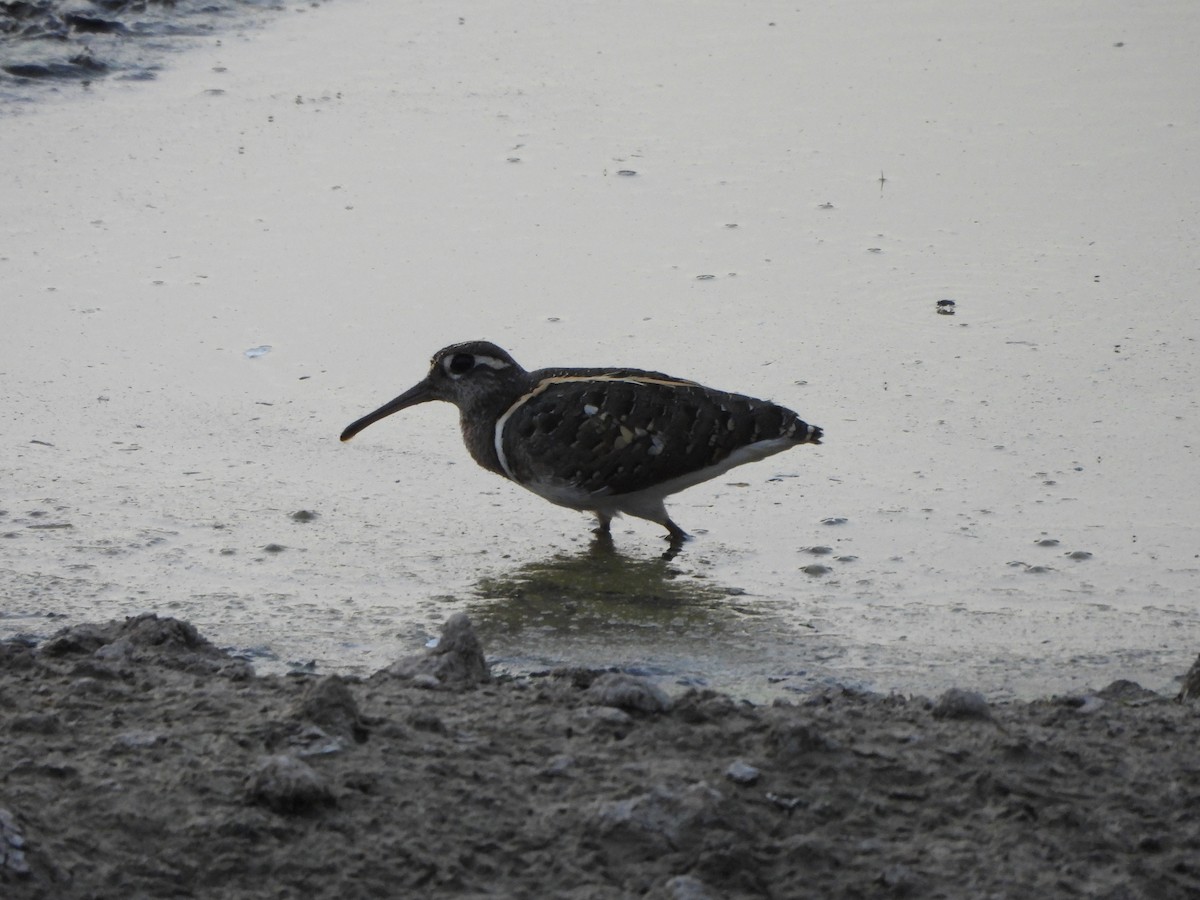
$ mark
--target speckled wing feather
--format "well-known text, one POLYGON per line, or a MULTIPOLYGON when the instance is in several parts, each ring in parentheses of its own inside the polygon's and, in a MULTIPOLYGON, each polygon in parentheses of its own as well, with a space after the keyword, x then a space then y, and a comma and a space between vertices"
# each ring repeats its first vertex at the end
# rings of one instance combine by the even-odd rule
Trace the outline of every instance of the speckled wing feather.
POLYGON ((794 412, 766 401, 714 390, 660 373, 635 370, 575 370, 539 370, 533 390, 507 412, 498 443, 511 478, 521 483, 559 484, 596 496, 628 494, 715 466, 740 449, 765 441, 793 440, 797 443, 819 443, 822 431, 802 421, 794 412))

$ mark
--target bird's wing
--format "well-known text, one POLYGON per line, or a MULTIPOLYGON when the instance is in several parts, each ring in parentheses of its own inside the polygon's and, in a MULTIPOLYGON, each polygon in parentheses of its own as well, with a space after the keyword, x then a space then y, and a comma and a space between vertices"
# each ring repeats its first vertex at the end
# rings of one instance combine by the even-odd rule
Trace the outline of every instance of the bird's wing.
POLYGON ((820 429, 811 428, 791 411, 765 401, 709 389, 664 375, 633 370, 613 370, 605 372, 545 372, 529 393, 510 408, 498 424, 497 443, 505 469, 514 480, 526 484, 557 484, 592 495, 617 495, 635 492, 720 465, 738 450, 763 442, 774 442, 776 451, 789 443, 819 442, 820 429))

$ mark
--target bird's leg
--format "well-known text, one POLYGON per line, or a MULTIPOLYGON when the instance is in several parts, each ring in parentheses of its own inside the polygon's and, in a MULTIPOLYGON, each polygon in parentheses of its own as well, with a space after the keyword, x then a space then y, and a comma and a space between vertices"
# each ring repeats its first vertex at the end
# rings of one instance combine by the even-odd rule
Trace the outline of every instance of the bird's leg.
POLYGON ((598 535, 609 535, 611 532, 611 524, 612 516, 597 511, 595 513, 598 523, 594 533, 598 535))
POLYGON ((615 547, 611 533, 609 530, 602 531, 598 528, 593 531, 593 535, 588 550, 590 556, 597 559, 604 559, 612 556, 615 552, 615 547))
POLYGON ((668 518, 663 524, 668 530, 668 535, 669 545, 667 550, 663 553, 662 558, 665 562, 670 562, 680 553, 686 541, 690 539, 690 535, 683 531, 678 525, 668 518))
POLYGON ((681 528, 668 517, 662 524, 666 527, 669 533, 668 538, 672 546, 683 546, 681 545, 692 537, 681 528))

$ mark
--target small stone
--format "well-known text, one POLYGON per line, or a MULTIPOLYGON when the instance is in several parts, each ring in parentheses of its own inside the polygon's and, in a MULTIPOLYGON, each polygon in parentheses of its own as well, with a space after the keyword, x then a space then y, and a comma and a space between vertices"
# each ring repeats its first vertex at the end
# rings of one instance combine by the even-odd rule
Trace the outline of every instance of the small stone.
POLYGON ((306 763, 294 757, 285 755, 276 755, 262 758, 257 768, 246 778, 245 791, 250 802, 262 804, 279 813, 290 814, 307 812, 319 806, 331 804, 334 800, 332 792, 324 778, 306 763))
POLYGON ((144 731, 137 730, 124 732, 116 736, 114 747, 123 750, 137 750, 149 748, 166 742, 166 736, 160 732, 144 731))
POLYGON ((737 784, 750 785, 754 784, 761 776, 761 771, 757 768, 739 759, 730 764, 725 773, 726 777, 737 784))
POLYGON ((932 711, 934 718, 945 719, 967 719, 990 720, 992 715, 986 700, 981 693, 952 688, 940 695, 932 711))
POLYGON ((701 781, 681 788, 659 785, 644 793, 622 800, 598 802, 593 808, 589 817, 592 829, 602 838, 612 840, 625 848, 632 859, 653 859, 673 851, 697 850, 719 819, 723 800, 722 794, 701 781))
POLYGON ((293 717, 312 723, 328 734, 352 739, 361 743, 367 739, 367 730, 354 697, 345 681, 338 675, 329 675, 309 682, 303 696, 293 709, 293 717))
POLYGON ((428 649, 422 654, 401 659, 385 670, 388 675, 411 679, 416 686, 430 688, 467 688, 491 680, 490 669, 477 636, 466 613, 456 613, 447 620, 437 645, 428 649))
POLYGON ((546 766, 542 769, 540 774, 545 777, 564 777, 569 776, 576 765, 576 761, 574 757, 560 754, 550 759, 546 766))
POLYGON ((12 813, 8 809, 0 808, 0 874, 6 872, 21 877, 29 876, 31 871, 24 853, 25 839, 12 813))
POLYGON ((330 735, 317 725, 306 725, 287 739, 287 745, 298 757, 304 757, 328 755, 341 752, 345 749, 345 742, 343 738, 330 735))
POLYGON ((804 798, 797 796, 788 796, 777 794, 773 792, 767 792, 764 796, 770 802, 790 815, 796 808, 804 805, 804 798))
POLYGON ((671 878, 664 885, 666 896, 672 900, 715 900, 719 895, 713 892, 708 885, 696 877, 689 875, 679 875, 671 878))
POLYGON ((1136 682, 1126 679, 1117 679, 1098 691, 1096 695, 1106 700, 1127 705, 1139 705, 1154 704, 1164 702, 1164 697, 1157 692, 1143 687, 1136 682))
POLYGON ((1065 698, 1064 704, 1075 710, 1076 712, 1087 715, 1094 713, 1105 707, 1106 700, 1094 694, 1086 694, 1065 698))
POLYGON ((624 673, 606 673, 595 680, 585 693, 585 700, 597 705, 642 712, 665 712, 671 708, 671 700, 664 691, 648 679, 624 673))

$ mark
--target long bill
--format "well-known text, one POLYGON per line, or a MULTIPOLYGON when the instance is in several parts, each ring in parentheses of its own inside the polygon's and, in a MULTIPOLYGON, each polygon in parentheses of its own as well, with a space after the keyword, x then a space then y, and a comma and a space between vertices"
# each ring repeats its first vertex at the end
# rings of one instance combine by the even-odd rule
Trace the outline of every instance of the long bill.
POLYGON ((431 386, 426 379, 379 408, 357 420, 345 428, 340 437, 343 442, 347 441, 372 424, 384 418, 409 407, 436 399, 433 394, 431 386))

